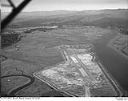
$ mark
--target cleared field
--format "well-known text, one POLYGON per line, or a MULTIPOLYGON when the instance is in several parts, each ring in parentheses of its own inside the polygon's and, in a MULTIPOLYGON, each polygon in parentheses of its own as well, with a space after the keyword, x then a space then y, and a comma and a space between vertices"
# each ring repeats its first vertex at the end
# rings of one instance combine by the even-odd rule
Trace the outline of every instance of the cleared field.
POLYGON ((60 49, 61 49, 63 57, 64 55, 65 60, 66 61, 62 63, 54 66, 51 66, 50 68, 43 70, 34 73, 34 76, 40 80, 47 83, 49 85, 55 89, 56 89, 65 93, 71 96, 80 96, 78 97, 92 96, 96 97, 97 96, 120 96, 120 89, 115 87, 117 87, 117 85, 113 83, 114 81, 110 78, 106 77, 107 72, 101 70, 103 69, 100 68, 105 68, 100 66, 97 60, 96 62, 93 58, 95 57, 94 53, 92 56, 90 49, 89 45, 88 45, 84 47, 83 46, 85 45, 77 46, 79 45, 73 46, 66 45, 58 47, 60 49), (79 48, 81 47, 83 47, 83 48, 79 48), (89 47, 89 51, 88 49, 89 47))

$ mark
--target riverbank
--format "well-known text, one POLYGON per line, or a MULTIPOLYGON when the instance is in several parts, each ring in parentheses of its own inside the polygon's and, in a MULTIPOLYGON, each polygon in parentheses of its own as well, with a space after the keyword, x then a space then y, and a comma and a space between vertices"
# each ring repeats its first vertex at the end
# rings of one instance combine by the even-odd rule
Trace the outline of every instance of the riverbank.
POLYGON ((121 55, 114 51, 112 48, 108 47, 108 45, 107 45, 111 39, 112 39, 118 34, 113 33, 111 34, 109 34, 103 37, 102 39, 95 43, 93 43, 95 47, 95 50, 98 56, 101 61, 101 62, 105 67, 105 68, 112 76, 124 90, 128 91, 128 80, 126 78, 128 75, 127 73, 128 69, 127 67, 128 65, 127 59, 125 58, 121 55))
POLYGON ((121 55, 125 58, 128 59, 128 35, 123 35, 119 34, 117 35, 112 39, 110 41, 107 45, 108 45, 108 47, 112 48, 112 49, 121 55))
POLYGON ((21 85, 10 90, 7 95, 10 96, 16 97, 15 96, 15 94, 22 89, 28 86, 29 86, 34 82, 35 78, 27 75, 21 74, 23 75, 12 75, 2 76, 1 79, 9 77, 18 77, 16 76, 20 77, 24 77, 29 79, 30 80, 21 85))

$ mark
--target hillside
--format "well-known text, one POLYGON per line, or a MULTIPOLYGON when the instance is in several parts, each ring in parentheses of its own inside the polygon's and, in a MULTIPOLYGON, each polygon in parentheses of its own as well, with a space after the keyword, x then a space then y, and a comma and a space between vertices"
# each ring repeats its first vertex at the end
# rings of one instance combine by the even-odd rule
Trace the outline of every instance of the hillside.
POLYGON ((89 25, 104 27, 108 27, 108 26, 112 27, 114 26, 119 27, 123 27, 127 28, 128 26, 128 18, 127 20, 128 14, 128 9, 119 9, 117 10, 95 10, 77 11, 51 11, 33 12, 24 12, 17 16, 17 17, 11 24, 11 28, 13 24, 13 27, 25 27, 32 26, 49 25, 80 25, 84 26, 82 25, 91 26, 89 25))

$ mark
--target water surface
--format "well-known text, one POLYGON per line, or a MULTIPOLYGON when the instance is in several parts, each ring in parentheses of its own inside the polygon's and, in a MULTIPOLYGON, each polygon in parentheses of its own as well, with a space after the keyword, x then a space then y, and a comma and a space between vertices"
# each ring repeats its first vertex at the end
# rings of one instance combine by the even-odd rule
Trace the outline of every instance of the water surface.
POLYGON ((111 48, 107 46, 108 42, 117 35, 115 34, 111 34, 106 35, 100 40, 94 43, 95 47, 95 50, 100 60, 105 67, 108 71, 114 78, 119 84, 123 89, 128 91, 128 78, 127 80, 128 74, 128 60, 124 57, 111 48))

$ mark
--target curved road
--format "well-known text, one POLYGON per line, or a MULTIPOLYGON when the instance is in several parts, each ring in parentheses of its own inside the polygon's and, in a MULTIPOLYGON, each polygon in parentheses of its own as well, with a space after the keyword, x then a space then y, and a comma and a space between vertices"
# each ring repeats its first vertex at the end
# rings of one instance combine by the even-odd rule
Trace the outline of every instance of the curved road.
POLYGON ((1 79, 3 78, 15 76, 22 76, 30 79, 30 82, 27 83, 13 90, 9 93, 9 97, 10 96, 14 97, 17 92, 26 87, 32 84, 35 80, 35 78, 27 75, 21 74, 23 75, 12 75, 2 76, 1 79))

